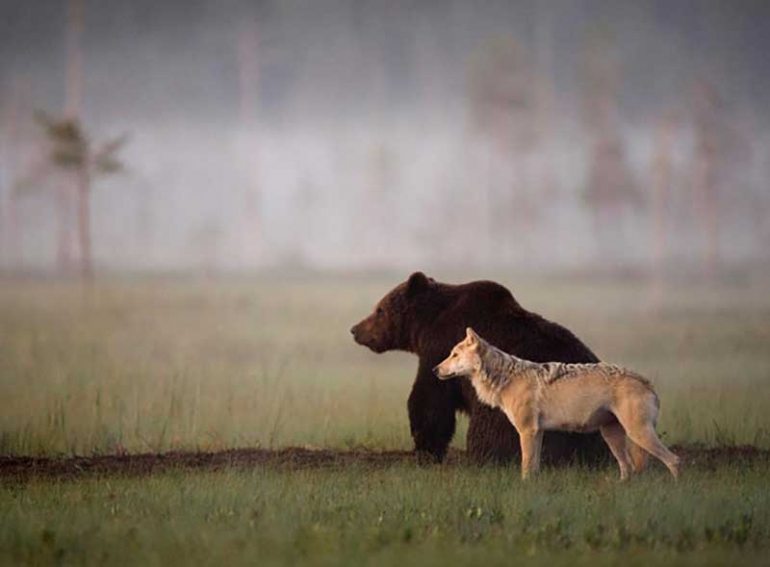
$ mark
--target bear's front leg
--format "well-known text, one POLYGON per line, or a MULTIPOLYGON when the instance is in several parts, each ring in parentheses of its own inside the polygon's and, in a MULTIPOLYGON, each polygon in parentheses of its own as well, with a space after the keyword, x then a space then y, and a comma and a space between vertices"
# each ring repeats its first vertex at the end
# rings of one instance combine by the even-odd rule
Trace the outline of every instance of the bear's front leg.
POLYGON ((408 400, 408 408, 411 432, 418 458, 427 460, 431 462, 441 462, 445 457, 449 445, 455 432, 457 403, 456 385, 449 382, 440 381, 432 374, 432 365, 422 363, 408 400))

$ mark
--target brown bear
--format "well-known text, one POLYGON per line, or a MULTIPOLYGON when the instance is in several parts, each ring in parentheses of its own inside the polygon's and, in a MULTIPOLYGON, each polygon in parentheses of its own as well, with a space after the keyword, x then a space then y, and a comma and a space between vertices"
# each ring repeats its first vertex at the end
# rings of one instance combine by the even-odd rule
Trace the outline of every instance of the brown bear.
MULTIPOLYGON (((504 463, 519 457, 520 448, 516 431, 502 411, 481 404, 469 380, 439 381, 431 370, 448 355, 455 344, 464 338, 467 327, 472 327, 481 335, 504 351, 534 362, 590 363, 599 361, 595 354, 567 329, 523 308, 506 287, 491 281, 476 281, 460 285, 442 284, 417 271, 382 298, 371 315, 352 327, 351 332, 356 342, 378 353, 399 349, 416 354, 419 359, 418 371, 408 402, 411 433, 419 456, 441 462, 454 435, 457 411, 468 413, 470 418, 467 440, 468 455, 475 463, 496 462, 504 463)), ((541 453, 543 462, 560 463, 576 460, 591 463, 608 460, 609 454, 600 435, 562 432, 546 432, 541 453)))

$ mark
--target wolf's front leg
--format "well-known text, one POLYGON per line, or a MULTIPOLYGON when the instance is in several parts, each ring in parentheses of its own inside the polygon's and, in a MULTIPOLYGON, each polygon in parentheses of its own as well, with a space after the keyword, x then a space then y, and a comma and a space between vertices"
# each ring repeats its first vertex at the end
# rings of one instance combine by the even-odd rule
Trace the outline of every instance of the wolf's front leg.
POLYGON ((522 455, 522 472, 521 470, 522 479, 526 480, 537 473, 539 469, 540 451, 543 432, 536 429, 519 430, 522 455))

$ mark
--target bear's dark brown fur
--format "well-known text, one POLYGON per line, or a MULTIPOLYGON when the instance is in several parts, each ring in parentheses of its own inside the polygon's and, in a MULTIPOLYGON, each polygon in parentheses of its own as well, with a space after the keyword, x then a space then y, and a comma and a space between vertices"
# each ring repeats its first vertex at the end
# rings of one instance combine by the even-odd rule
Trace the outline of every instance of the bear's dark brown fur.
MULTIPOLYGON (((432 374, 432 368, 446 357, 456 343, 463 339, 466 327, 471 327, 490 342, 505 351, 525 359, 540 362, 555 361, 569 363, 598 362, 596 355, 567 329, 521 307, 506 287, 490 281, 476 281, 460 285, 451 285, 437 282, 418 271, 386 295, 377 305, 373 313, 351 329, 355 341, 378 353, 394 350, 412 352, 419 357, 418 371, 408 402, 411 431, 417 452, 441 461, 455 432, 456 412, 462 411, 471 415, 466 447, 473 462, 507 462, 520 455, 518 435, 504 413, 479 402, 469 380, 440 381, 432 374)), ((609 453, 599 434, 547 432, 543 444, 543 461, 552 463, 576 460, 591 462, 607 459, 609 453)))

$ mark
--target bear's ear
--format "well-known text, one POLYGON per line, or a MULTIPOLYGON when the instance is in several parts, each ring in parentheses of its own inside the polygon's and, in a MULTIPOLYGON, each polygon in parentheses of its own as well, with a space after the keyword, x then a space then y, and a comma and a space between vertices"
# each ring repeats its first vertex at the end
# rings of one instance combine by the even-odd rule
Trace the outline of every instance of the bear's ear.
POLYGON ((407 295, 415 295, 424 291, 430 286, 430 280, 423 272, 415 272, 408 279, 406 288, 407 290, 407 295))

